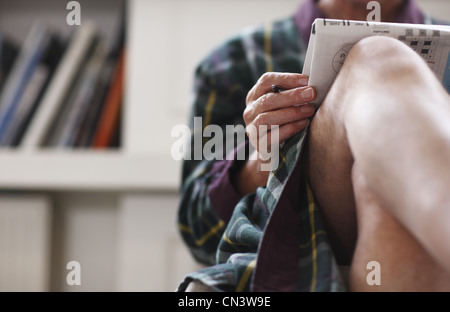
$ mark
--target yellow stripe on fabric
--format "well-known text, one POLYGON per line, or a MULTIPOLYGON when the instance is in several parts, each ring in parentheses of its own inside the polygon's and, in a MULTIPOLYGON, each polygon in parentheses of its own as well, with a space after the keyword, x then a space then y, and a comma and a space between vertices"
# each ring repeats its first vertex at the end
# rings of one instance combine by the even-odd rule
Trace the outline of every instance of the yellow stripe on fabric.
POLYGON ((209 238, 217 233, 225 224, 221 219, 218 224, 212 228, 211 228, 209 232, 207 233, 201 238, 195 241, 196 244, 199 245, 203 245, 209 238))
POLYGON ((324 231, 318 231, 317 233, 313 233, 312 237, 311 238, 308 242, 304 244, 300 244, 299 247, 302 249, 308 248, 312 243, 313 238, 315 240, 317 236, 322 235, 326 235, 326 232, 324 231))
POLYGON ((312 231, 311 243, 312 255, 312 272, 311 291, 314 291, 316 287, 317 279, 317 253, 316 238, 315 229, 314 210, 315 206, 314 199, 312 192, 309 186, 309 185, 306 186, 307 190, 307 195, 309 211, 311 231, 312 231))
POLYGON ((279 157, 280 155, 282 161, 281 161, 276 169, 270 172, 269 176, 268 181, 271 180, 272 177, 276 175, 278 171, 282 168, 283 164, 287 163, 286 162, 286 159, 284 154, 280 149, 279 153, 279 157))
MULTIPOLYGON (((214 91, 211 91, 209 96, 205 110, 205 116, 203 124, 203 131, 209 124, 210 126, 211 121, 212 111, 214 106, 216 102, 217 96, 217 91, 213 90, 214 91)), ((203 144, 207 144, 205 143, 210 139, 207 137, 203 137, 203 144)))
MULTIPOLYGON (((236 242, 232 242, 227 235, 227 233, 226 231, 223 236, 223 240, 229 244, 232 245, 244 245, 236 242)), ((229 231, 228 232, 232 232, 235 226, 237 226, 239 221, 242 220, 248 220, 247 218, 243 217, 239 217, 234 223, 231 227, 229 231)))
POLYGON ((183 224, 179 224, 179 229, 183 232, 188 233, 192 233, 192 229, 190 227, 183 224))
POLYGON ((266 24, 264 35, 264 46, 266 58, 267 65, 266 66, 266 71, 269 72, 273 72, 272 50, 272 36, 273 26, 270 22, 269 24, 266 24))
POLYGON ((217 92, 216 90, 212 90, 209 95, 207 103, 205 110, 205 117, 203 125, 203 128, 207 127, 210 124, 211 120, 212 111, 214 106, 216 102, 217 96, 217 92))
POLYGON ((237 292, 241 292, 244 290, 245 286, 247 283, 252 271, 253 271, 254 268, 256 263, 256 259, 252 261, 251 261, 247 267, 243 275, 240 280, 236 290, 237 292))

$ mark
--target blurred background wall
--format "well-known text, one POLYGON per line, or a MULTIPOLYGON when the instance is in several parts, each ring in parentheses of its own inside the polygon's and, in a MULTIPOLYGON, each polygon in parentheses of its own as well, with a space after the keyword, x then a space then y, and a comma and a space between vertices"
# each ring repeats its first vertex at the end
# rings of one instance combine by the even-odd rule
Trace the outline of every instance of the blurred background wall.
MULTIPOLYGON (((117 138, 106 145, 87 144, 66 146, 48 143, 25 149, 20 147, 0 147, 0 291, 173 291, 186 273, 199 268, 181 241, 177 231, 176 216, 181 163, 171 159, 170 148, 176 139, 170 137, 172 126, 187 123, 191 85, 195 67, 206 54, 223 41, 244 27, 253 26, 292 14, 302 1, 292 0, 213 0, 80 0, 82 24, 91 19, 97 26, 99 35, 106 51, 113 50, 120 32, 123 7, 127 11, 125 27, 126 64, 120 103, 120 111, 115 124, 117 138), (71 261, 77 261, 81 267, 81 286, 69 286, 66 279, 70 271, 65 266, 71 261)), ((30 28, 36 20, 41 19, 54 26, 62 40, 70 41, 77 26, 67 26, 67 0, 0 0, 0 34, 19 45, 24 42, 30 28)), ((450 17, 450 2, 446 0, 420 0, 418 4, 433 16, 445 19, 450 17)), ((114 77, 119 59, 116 54, 116 62, 111 66, 110 77, 114 77)))

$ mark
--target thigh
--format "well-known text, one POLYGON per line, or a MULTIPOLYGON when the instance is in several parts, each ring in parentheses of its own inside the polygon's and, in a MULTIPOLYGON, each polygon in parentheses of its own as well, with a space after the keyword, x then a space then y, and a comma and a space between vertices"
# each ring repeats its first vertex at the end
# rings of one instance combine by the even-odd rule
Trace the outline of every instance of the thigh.
POLYGON ((303 158, 304 171, 326 224, 331 244, 340 264, 347 264, 351 259, 356 241, 357 231, 355 203, 351 174, 354 158, 358 162, 367 181, 380 203, 432 253, 441 260, 441 264, 449 268, 450 248, 442 248, 441 237, 450 237, 448 223, 450 216, 448 186, 450 182, 449 168, 450 150, 450 110, 448 94, 422 59, 406 46, 393 39, 372 37, 361 41, 353 48, 326 98, 312 121, 309 138, 303 158))
POLYGON ((331 90, 325 101, 319 109, 310 126, 310 131, 302 161, 303 168, 327 229, 330 242, 339 264, 346 265, 350 264, 356 240, 356 215, 351 176, 351 171, 353 160, 345 134, 345 130, 342 123, 339 104, 334 98, 334 91, 331 90))

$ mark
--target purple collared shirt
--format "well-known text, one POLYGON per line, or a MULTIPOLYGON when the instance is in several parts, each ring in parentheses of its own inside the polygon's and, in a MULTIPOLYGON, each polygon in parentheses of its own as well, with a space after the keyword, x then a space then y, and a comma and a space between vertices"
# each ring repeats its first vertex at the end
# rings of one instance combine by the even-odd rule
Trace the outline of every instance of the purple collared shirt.
MULTIPOLYGON (((298 29, 305 43, 308 43, 311 31, 311 26, 316 18, 327 18, 327 16, 318 8, 316 0, 306 0, 300 7, 295 16, 295 21, 298 29)), ((423 24, 424 22, 424 15, 420 9, 417 5, 414 0, 405 0, 403 7, 396 19, 396 22, 400 23, 423 24)))

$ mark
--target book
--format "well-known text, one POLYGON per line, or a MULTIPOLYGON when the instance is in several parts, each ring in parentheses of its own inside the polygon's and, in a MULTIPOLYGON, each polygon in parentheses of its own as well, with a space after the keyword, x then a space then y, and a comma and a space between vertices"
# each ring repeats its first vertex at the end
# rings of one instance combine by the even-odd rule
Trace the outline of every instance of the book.
POLYGON ((450 94, 450 26, 394 23, 356 21, 325 19, 316 19, 313 24, 303 70, 303 74, 309 77, 309 84, 316 88, 318 96, 313 103, 320 105, 325 98, 352 47, 359 41, 367 37, 377 35, 388 36, 402 41, 421 56, 442 83, 444 87, 450 94))
POLYGON ((43 94, 64 51, 64 44, 58 36, 53 35, 45 53, 31 75, 31 77, 24 89, 21 99, 18 104, 11 121, 4 135, 0 140, 0 144, 3 146, 17 146, 19 143, 30 121, 33 117, 35 111, 39 104, 43 94))
POLYGON ((95 59, 96 52, 100 47, 100 38, 97 39, 90 48, 84 60, 80 65, 78 73, 74 80, 73 80, 70 88, 67 93, 63 103, 53 121, 51 126, 42 143, 42 146, 49 147, 60 147, 58 148, 70 147, 64 143, 64 135, 67 139, 70 134, 68 128, 73 128, 73 123, 69 119, 75 119, 73 115, 77 113, 79 106, 87 106, 83 103, 89 95, 88 91, 93 83, 91 71, 93 59, 95 59), (88 81, 86 84, 86 78, 88 81))
POLYGON ((92 101, 88 108, 84 117, 77 131, 75 140, 73 146, 77 148, 91 147, 95 128, 99 120, 100 114, 104 106, 109 86, 111 85, 115 67, 117 61, 114 54, 111 51, 100 74, 99 80, 96 86, 92 101))
POLYGON ((7 80, 0 98, 0 143, 13 119, 14 114, 21 100, 27 85, 32 77, 34 72, 41 60, 50 43, 52 35, 51 29, 44 23, 37 21, 30 29, 22 46, 18 57, 12 68, 7 80))
MULTIPOLYGON (((74 147, 82 148, 91 147, 95 138, 98 123, 106 101, 110 87, 113 82, 115 72, 120 55, 125 43, 126 21, 126 6, 123 4, 120 21, 117 33, 111 45, 109 53, 98 82, 93 100, 86 113, 85 117, 80 126, 74 143, 74 147)), ((118 138, 121 134, 117 132, 121 130, 116 127, 116 135, 118 138)))
POLYGON ((96 86, 98 82, 102 68, 106 58, 106 51, 102 42, 98 42, 92 54, 87 61, 82 72, 78 78, 70 95, 64 105, 64 109, 58 117, 54 127, 52 129, 51 138, 48 142, 48 146, 68 147, 72 147, 76 138, 76 135, 87 111, 92 102, 96 86))
POLYGON ((8 38, 0 32, 0 95, 4 84, 7 78, 13 64, 18 54, 19 50, 19 45, 15 42, 8 38))
POLYGON ((123 97, 125 68, 125 47, 123 47, 121 51, 115 72, 114 80, 109 90, 105 105, 101 114, 94 138, 93 147, 99 149, 103 149, 108 147, 113 139, 116 127, 118 127, 119 119, 123 97))
POLYGON ((25 133, 20 145, 20 148, 27 150, 38 148, 42 145, 58 114, 64 104, 70 90, 74 82, 80 74, 82 66, 98 40, 98 29, 92 21, 85 20, 81 26, 77 27, 59 64, 53 76, 38 108, 25 133))
POLYGON ((57 145, 63 147, 73 147, 79 130, 88 110, 89 106, 91 106, 95 93, 95 89, 100 79, 100 75, 106 59, 107 54, 104 46, 100 41, 86 66, 85 71, 81 77, 81 82, 74 102, 68 113, 67 119, 63 125, 63 129, 58 142, 57 145))

